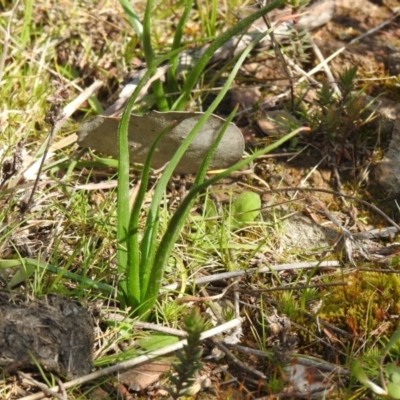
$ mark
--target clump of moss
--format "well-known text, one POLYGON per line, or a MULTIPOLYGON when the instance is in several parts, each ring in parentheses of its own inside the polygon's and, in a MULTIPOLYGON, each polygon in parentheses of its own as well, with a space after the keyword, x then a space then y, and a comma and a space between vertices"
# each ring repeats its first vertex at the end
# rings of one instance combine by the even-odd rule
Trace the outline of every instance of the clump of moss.
MULTIPOLYGON (((384 322, 393 320, 391 316, 400 314, 400 278, 394 274, 385 274, 377 272, 367 272, 359 271, 349 277, 349 285, 334 290, 327 297, 319 313, 320 317, 333 324, 357 336, 361 336, 367 334, 382 325, 384 322)), ((393 326, 390 331, 394 330, 395 326, 393 326)))

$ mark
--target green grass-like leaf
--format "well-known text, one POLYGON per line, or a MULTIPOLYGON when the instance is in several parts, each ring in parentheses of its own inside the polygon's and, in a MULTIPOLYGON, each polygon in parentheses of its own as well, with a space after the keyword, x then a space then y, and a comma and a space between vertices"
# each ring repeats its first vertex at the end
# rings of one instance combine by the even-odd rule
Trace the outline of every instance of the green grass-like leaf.
POLYGON ((143 169, 142 178, 131 214, 128 237, 128 252, 127 284, 127 302, 135 311, 141 302, 141 293, 146 290, 145 277, 145 269, 148 262, 151 262, 154 248, 158 224, 157 215, 152 224, 146 225, 145 231, 140 247, 138 242, 139 231, 138 231, 140 212, 145 196, 151 170, 150 165, 153 156, 158 144, 165 134, 175 127, 174 123, 173 125, 164 128, 152 145, 149 151, 146 162, 143 169), (144 262, 141 260, 147 260, 144 262))
MULTIPOLYGON (((151 19, 154 0, 147 0, 146 4, 146 8, 144 16, 143 27, 143 33, 142 40, 143 48, 148 70, 149 70, 152 76, 156 73, 157 63, 156 58, 151 42, 151 19)), ((162 83, 160 79, 156 79, 151 85, 155 96, 159 111, 168 111, 169 107, 165 96, 164 89, 162 83)))
MULTIPOLYGON (((173 44, 172 45, 172 51, 180 48, 184 29, 192 8, 193 4, 193 0, 187 0, 185 3, 185 8, 183 13, 176 27, 173 44)), ((177 81, 177 77, 179 61, 179 54, 177 54, 169 60, 170 67, 167 73, 167 90, 169 94, 178 92, 179 86, 177 81)))
POLYGON ((119 4, 120 3, 128 18, 139 40, 142 41, 143 35, 143 26, 140 21, 139 18, 133 9, 131 2, 128 0, 119 0, 119 4))
MULTIPOLYGON (((119 244, 118 253, 118 268, 120 273, 125 273, 128 263, 128 258, 126 248, 126 242, 130 223, 129 206, 129 156, 128 129, 130 114, 135 104, 137 97, 144 86, 151 77, 152 71, 148 70, 138 84, 134 92, 129 99, 122 115, 118 128, 117 142, 118 150, 118 169, 117 214, 118 218, 117 233, 117 239, 119 244)), ((157 65, 163 62, 175 53, 171 53, 157 59, 157 65)))

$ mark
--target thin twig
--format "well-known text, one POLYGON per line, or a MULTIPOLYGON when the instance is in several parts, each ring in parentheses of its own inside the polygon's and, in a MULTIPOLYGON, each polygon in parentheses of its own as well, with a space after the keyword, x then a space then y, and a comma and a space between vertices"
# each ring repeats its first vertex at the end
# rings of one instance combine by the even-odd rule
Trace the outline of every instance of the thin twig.
POLYGON ((104 82, 100 80, 95 80, 90 86, 85 89, 73 100, 66 106, 64 107, 63 112, 64 117, 69 117, 77 110, 79 106, 87 100, 103 86, 104 82))
POLYGON ((161 332, 170 335, 184 338, 188 335, 185 331, 156 324, 147 322, 138 321, 117 313, 110 312, 105 314, 104 317, 107 320, 119 322, 124 322, 130 324, 132 324, 132 328, 149 330, 161 332))
MULTIPOLYGON (((333 260, 331 261, 299 262, 295 263, 282 264, 274 266, 267 266, 256 268, 252 268, 245 270, 239 270, 227 272, 196 278, 189 281, 196 285, 204 285, 207 283, 239 277, 247 275, 252 275, 258 273, 270 273, 278 271, 283 271, 293 269, 309 269, 317 267, 320 268, 339 268, 342 264, 338 261, 333 260)), ((163 291, 168 290, 174 290, 178 289, 180 285, 178 281, 174 283, 169 285, 164 286, 161 290, 163 291)))
MULTIPOLYGON (((56 398, 60 400, 67 400, 67 397, 62 394, 61 395, 55 391, 49 388, 47 385, 36 380, 29 375, 24 373, 20 371, 17 371, 18 375, 22 378, 27 380, 36 386, 41 390, 48 396, 51 396, 56 398)), ((63 385, 61 384, 60 388, 63 385)), ((55 388, 58 389, 58 387, 55 388)))
MULTIPOLYGON (((314 367, 326 372, 336 372, 342 375, 349 375, 350 371, 334 364, 328 363, 324 361, 313 358, 308 357, 301 354, 292 354, 289 356, 293 359, 296 359, 296 362, 301 365, 309 367, 314 367)), ((258 357, 265 358, 270 358, 271 354, 268 352, 247 347, 235 344, 230 344, 224 343, 228 348, 232 348, 241 353, 249 355, 254 355, 258 357)))
POLYGON ((64 400, 68 400, 68 397, 63 383, 60 378, 56 375, 55 378, 59 386, 59 389, 64 400))
POLYGON ((217 295, 213 296, 206 296, 202 297, 198 296, 185 296, 177 299, 177 303, 179 304, 183 303, 190 302, 214 301, 222 299, 231 287, 237 284, 237 281, 235 281, 231 283, 223 290, 223 292, 217 295))
POLYGON ((266 375, 265 375, 261 372, 249 366, 241 361, 236 357, 219 341, 215 339, 212 339, 213 344, 226 354, 228 358, 229 358, 237 365, 242 369, 249 373, 258 377, 262 379, 267 379, 266 375))
POLYGON ((326 60, 325 59, 322 53, 317 45, 309 33, 307 33, 308 39, 315 54, 320 63, 323 65, 324 70, 329 82, 332 86, 336 95, 340 98, 342 97, 342 94, 334 76, 330 69, 329 64, 324 62, 326 60))
POLYGON ((51 130, 46 140, 47 140, 45 151, 41 157, 41 160, 37 174, 31 193, 27 201, 21 209, 21 218, 29 211, 32 205, 33 199, 40 180, 40 176, 45 162, 48 154, 50 145, 57 132, 59 131, 66 120, 66 117, 62 113, 58 113, 54 116, 51 130))

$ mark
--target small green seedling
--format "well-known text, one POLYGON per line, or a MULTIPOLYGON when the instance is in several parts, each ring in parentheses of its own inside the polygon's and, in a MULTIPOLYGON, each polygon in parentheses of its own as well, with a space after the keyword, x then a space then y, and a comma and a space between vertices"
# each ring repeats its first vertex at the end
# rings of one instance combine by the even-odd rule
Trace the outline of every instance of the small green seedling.
POLYGON ((173 399, 177 399, 182 396, 190 394, 190 390, 195 381, 195 375, 202 367, 201 357, 203 352, 200 337, 201 333, 206 330, 205 322, 201 316, 197 308, 193 308, 190 315, 186 316, 184 320, 185 325, 184 329, 187 333, 187 343, 182 350, 176 353, 179 362, 172 365, 175 373, 170 375, 170 380, 174 387, 167 388, 167 390, 173 399))
POLYGON ((247 224, 253 223, 260 213, 261 203, 261 199, 259 195, 253 192, 246 191, 242 193, 233 201, 231 209, 232 213, 231 223, 234 228, 239 228, 247 224))
POLYGON ((393 348, 399 344, 400 340, 400 327, 393 335, 383 350, 382 353, 380 365, 380 371, 385 372, 379 374, 381 378, 381 386, 372 381, 365 372, 359 360, 355 360, 352 365, 352 373, 363 385, 371 390, 376 394, 383 396, 389 396, 394 399, 400 399, 400 367, 392 362, 384 365, 385 359, 388 354, 393 348))
POLYGON ((387 389, 390 396, 395 399, 400 399, 400 367, 392 363, 391 363, 386 366, 385 370, 385 374, 388 381, 387 385, 387 389))

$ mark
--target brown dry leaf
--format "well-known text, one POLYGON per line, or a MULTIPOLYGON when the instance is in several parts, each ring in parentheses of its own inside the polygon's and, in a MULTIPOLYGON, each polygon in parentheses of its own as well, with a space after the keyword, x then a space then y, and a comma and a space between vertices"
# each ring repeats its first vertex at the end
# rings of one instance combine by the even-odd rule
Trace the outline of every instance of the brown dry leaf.
POLYGON ((384 334, 390 327, 390 322, 385 322, 377 328, 371 332, 371 336, 380 336, 384 334))
POLYGON ((353 316, 349 315, 346 318, 346 323, 347 327, 351 330, 351 333, 355 336, 359 335, 358 334, 358 325, 356 320, 353 316))
POLYGON ((120 374, 119 377, 120 382, 127 386, 131 389, 135 391, 139 391, 144 389, 153 383, 159 380, 162 375, 168 371, 171 367, 169 363, 165 362, 158 361, 154 361, 154 362, 143 364, 120 374))
MULTIPOLYGON (((184 112, 171 112, 161 113, 153 111, 143 116, 131 115, 128 130, 130 161, 134 163, 144 163, 151 146, 161 131, 173 123, 178 123, 175 127, 166 133, 158 145, 152 161, 152 167, 156 169, 163 167, 171 159, 185 139, 204 113, 184 112)), ((120 118, 98 116, 92 120, 83 123, 78 132, 78 144, 83 147, 88 147, 117 158, 117 131, 120 118)), ((195 137, 176 168, 175 173, 182 174, 192 174, 197 173, 200 166, 221 129, 225 121, 217 116, 211 115, 195 137)), ((244 150, 244 139, 239 129, 232 122, 228 127, 209 165, 209 169, 219 169, 228 168, 240 160, 244 150)))
POLYGON ((297 359, 293 359, 290 364, 285 367, 286 377, 289 384, 294 388, 296 392, 311 396, 312 393, 318 393, 329 398, 329 394, 334 390, 335 384, 331 377, 328 376, 317 368, 313 367, 307 367, 297 363, 297 359))
POLYGON ((336 336, 332 330, 324 326, 323 331, 325 334, 329 339, 332 343, 341 343, 337 336, 336 336))

